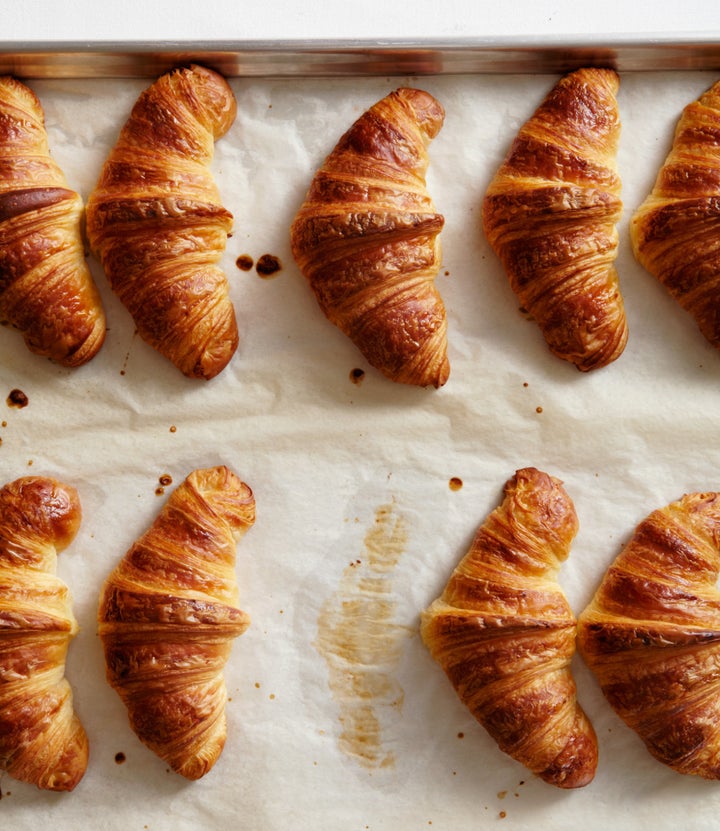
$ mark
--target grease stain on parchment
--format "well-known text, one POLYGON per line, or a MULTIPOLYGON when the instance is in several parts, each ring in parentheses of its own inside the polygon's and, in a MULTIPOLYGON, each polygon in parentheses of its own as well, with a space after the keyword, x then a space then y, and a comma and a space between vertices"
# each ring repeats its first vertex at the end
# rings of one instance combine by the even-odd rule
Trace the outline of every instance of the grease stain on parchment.
POLYGON ((412 633, 411 629, 393 620, 397 604, 393 599, 393 572, 406 548, 408 536, 405 521, 395 511, 394 505, 388 504, 377 508, 373 525, 364 537, 364 551, 345 568, 337 589, 325 603, 318 617, 318 635, 314 645, 328 665, 328 681, 331 693, 339 708, 339 718, 342 728, 339 738, 340 749, 367 768, 376 769, 394 766, 394 753, 384 746, 384 725, 401 711, 405 692, 394 676, 401 659, 403 643, 412 633))

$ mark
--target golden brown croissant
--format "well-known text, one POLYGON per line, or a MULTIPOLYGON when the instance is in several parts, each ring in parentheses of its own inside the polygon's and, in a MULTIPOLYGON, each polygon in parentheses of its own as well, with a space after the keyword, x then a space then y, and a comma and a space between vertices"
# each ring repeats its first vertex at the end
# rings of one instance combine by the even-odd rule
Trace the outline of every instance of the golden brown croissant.
POLYGON ((30 351, 69 367, 76 367, 88 361, 98 352, 105 338, 106 324, 102 303, 86 261, 81 226, 83 203, 79 194, 70 189, 63 172, 50 155, 41 104, 33 92, 13 77, 0 77, 0 317, 20 330, 30 351))
POLYGON ((99 257, 112 287, 130 313, 142 338, 177 366, 186 376, 210 379, 223 370, 238 346, 237 326, 226 277, 219 265, 234 218, 220 203, 220 197, 210 169, 215 140, 228 131, 236 116, 236 102, 228 83, 216 73, 199 65, 166 73, 140 95, 109 156, 87 204, 87 233, 92 250, 99 257))
POLYGON ((371 365, 393 381, 422 386, 442 387, 449 375, 447 351, 447 322, 444 304, 434 284, 441 262, 439 235, 445 220, 438 214, 427 191, 425 177, 428 164, 427 144, 441 129, 445 114, 440 104, 428 93, 415 89, 399 88, 366 111, 345 133, 317 173, 291 227, 291 247, 296 262, 309 283, 324 314, 352 340, 371 365))
POLYGON ((549 783, 562 788, 578 788, 591 782, 597 766, 597 741, 593 728, 577 702, 575 683, 569 666, 575 650, 576 621, 556 578, 561 562, 566 559, 578 526, 574 506, 559 480, 533 468, 519 470, 505 486, 505 498, 478 529, 470 549, 454 571, 444 591, 421 616, 422 639, 451 682, 461 700, 507 754, 549 783))
POLYGON ((720 344, 720 81, 685 108, 677 125, 672 148, 659 173, 651 193, 633 215, 630 232, 634 254, 641 265, 657 278, 681 306, 692 315, 706 339, 717 348, 720 344))
POLYGON ((81 510, 77 492, 71 487, 44 477, 23 477, 0 488, 0 768, 19 780, 50 790, 72 791, 84 775, 88 757, 88 741, 84 730, 73 710, 72 690, 64 675, 68 647, 78 628, 72 609, 68 588, 55 574, 57 553, 68 546, 75 536, 80 525, 81 510))
POLYGON ((641 737, 652 756, 679 772, 714 779, 720 778, 720 699, 716 693, 720 675, 720 596, 716 585, 720 567, 720 493, 694 493, 650 514, 636 529, 631 540, 608 569, 591 603, 578 618, 578 648, 616 713, 641 737))
POLYGON ((150 528, 132 546, 104 585, 99 608, 99 632, 104 648, 108 681, 127 705, 131 726, 141 740, 180 774, 193 781, 208 773, 224 748, 226 733, 224 668, 234 639, 248 628, 249 616, 238 608, 238 591, 234 568, 236 543, 255 520, 255 502, 251 489, 224 466, 195 471, 174 491, 150 528))
POLYGON ((500 259, 523 309, 536 320, 552 353, 586 371, 601 367, 617 359, 625 348, 628 334, 624 305, 614 264, 618 248, 617 222, 622 211, 620 179, 615 165, 620 126, 616 94, 620 80, 613 70, 589 68, 564 75, 519 132, 507 156, 489 186, 483 202, 483 227, 489 242, 500 259))

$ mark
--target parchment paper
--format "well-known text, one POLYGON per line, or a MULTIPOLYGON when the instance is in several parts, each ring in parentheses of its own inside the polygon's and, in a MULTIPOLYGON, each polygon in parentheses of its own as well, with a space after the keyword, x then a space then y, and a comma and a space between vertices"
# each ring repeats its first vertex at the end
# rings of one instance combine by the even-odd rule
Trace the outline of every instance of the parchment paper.
MULTIPOLYGON (((110 292, 97 262, 91 261, 111 325, 106 344, 91 364, 71 372, 29 354, 16 331, 0 328, 0 471, 3 483, 27 474, 52 475, 79 488, 85 516, 78 538, 59 558, 59 573, 71 588, 81 631, 71 645, 67 673, 92 747, 88 772, 73 794, 47 794, 3 776, 0 816, 4 828, 187 829, 414 829, 466 831, 495 826, 517 829, 662 829, 715 827, 720 785, 680 776, 654 761, 611 710, 579 657, 575 666, 579 695, 600 737, 600 766, 591 786, 567 793, 539 781, 501 752, 465 709, 417 636, 418 614, 439 593, 485 515, 500 502, 502 485, 519 468, 532 464, 562 479, 576 506, 581 528, 560 580, 578 614, 634 527, 648 513, 692 490, 718 489, 718 388, 720 355, 703 340, 692 321, 632 259, 627 229, 630 216, 651 187, 682 108, 717 79, 705 73, 625 74, 619 94, 623 128, 619 159, 625 209, 618 266, 630 324, 630 344, 616 364, 587 375, 550 355, 535 324, 524 319, 480 228, 481 196, 516 132, 555 81, 556 76, 490 76, 277 81, 233 79, 240 114, 230 133, 217 144, 213 170, 236 225, 224 259, 243 340, 230 366, 210 383, 188 380, 135 336, 132 321, 110 292), (439 391, 394 386, 367 365, 351 343, 324 318, 291 259, 287 230, 316 168, 351 122, 378 99, 403 83, 421 86, 440 98, 447 112, 445 126, 431 146, 428 187, 445 218, 443 267, 437 281, 449 315, 451 380, 439 391), (238 548, 237 573, 251 628, 235 643, 227 670, 229 729, 224 755, 205 779, 190 784, 174 774, 131 733, 121 701, 106 683, 95 619, 99 590, 106 575, 155 516, 169 493, 192 469, 226 463, 254 489, 258 520, 238 548), (277 255, 283 267, 271 280, 237 268, 236 258, 277 255), (26 393, 29 404, 20 410, 3 403, 14 387, 26 393), (164 474, 173 482, 156 494, 164 474)), ((87 198, 112 143, 146 80, 30 82, 44 105, 51 147, 72 185, 87 198)))

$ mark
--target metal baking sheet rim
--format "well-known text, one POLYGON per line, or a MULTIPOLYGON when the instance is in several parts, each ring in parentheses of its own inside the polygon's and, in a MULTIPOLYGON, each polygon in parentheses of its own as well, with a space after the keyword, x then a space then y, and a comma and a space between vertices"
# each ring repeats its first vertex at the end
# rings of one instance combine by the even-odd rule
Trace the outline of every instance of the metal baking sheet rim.
POLYGON ((709 36, 668 37, 647 35, 623 38, 594 36, 584 38, 555 40, 545 37, 518 39, 504 38, 439 41, 320 41, 215 42, 52 42, 24 43, 0 41, 0 74, 11 74, 23 78, 98 78, 153 77, 173 67, 194 62, 204 63, 229 77, 317 77, 565 72, 581 66, 610 66, 621 71, 720 70, 720 32, 709 36))

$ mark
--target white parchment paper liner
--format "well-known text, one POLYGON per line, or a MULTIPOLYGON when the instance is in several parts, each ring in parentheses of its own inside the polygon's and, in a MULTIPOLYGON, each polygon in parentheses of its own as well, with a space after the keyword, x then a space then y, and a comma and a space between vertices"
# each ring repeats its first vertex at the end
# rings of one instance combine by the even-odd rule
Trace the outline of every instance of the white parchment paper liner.
MULTIPOLYGON (((517 468, 533 464, 563 479, 579 514, 581 530, 560 578, 576 613, 587 603, 607 566, 644 515, 689 491, 718 489, 718 356, 704 341, 690 319, 632 259, 627 231, 629 217, 653 184, 681 109, 717 79, 706 73, 625 74, 619 94, 623 128, 619 160, 625 206, 618 267, 631 328, 625 355, 608 368, 586 376, 550 355, 535 325, 523 319, 498 263, 480 232, 480 204, 486 186, 519 127, 557 78, 548 76, 389 78, 312 81, 232 80, 240 111, 232 131, 217 144, 213 169, 236 226, 224 258, 243 341, 224 374, 208 384, 188 380, 136 337, 132 323, 92 261, 111 325, 105 347, 89 366, 70 372, 29 354, 15 331, 0 329, 0 397, 19 387, 30 399, 26 409, 4 409, 0 466, 3 482, 27 474, 51 474, 78 487, 85 517, 77 541, 60 556, 59 572, 72 588, 81 632, 71 646, 67 672, 92 746, 88 773, 72 795, 46 794, 3 777, 0 815, 7 828, 188 829, 478 829, 502 820, 513 829, 675 828, 692 818, 693 828, 713 827, 720 802, 720 785, 677 775, 651 759, 637 738, 615 718, 580 659, 575 663, 580 697, 600 736, 600 764, 596 780, 581 792, 561 792, 535 779, 501 752, 464 709, 416 636, 418 613, 438 594, 479 524, 500 499, 502 485, 517 468), (351 121, 379 98, 402 84, 416 84, 437 95, 447 110, 445 127, 431 146, 428 186, 447 223, 443 232, 444 267, 437 282, 449 310, 451 378, 439 392, 395 386, 368 367, 350 342, 325 320, 291 259, 287 231, 316 167, 351 121), (94 619, 103 578, 158 512, 164 498, 155 493, 161 474, 178 484, 193 468, 225 463, 250 484, 256 494, 258 519, 237 550, 242 605, 253 617, 251 629, 235 643, 227 669, 229 738, 214 771, 197 783, 185 783, 137 741, 117 695, 107 685, 94 619), (393 625, 403 631, 401 659, 391 672, 402 695, 392 706, 378 705, 382 744, 393 764, 372 768, 340 747, 339 704, 329 688, 327 664, 315 646, 321 609, 336 596, 350 563, 365 556, 365 539, 383 505, 404 524, 404 551, 387 577, 393 625), (271 280, 235 268, 238 255, 278 255, 283 270, 271 280), (361 384, 349 380, 354 367, 367 370, 361 384), (448 487, 451 476, 463 481, 459 491, 448 487)), ((44 104, 52 149, 73 186, 87 198, 111 145, 145 81, 57 81, 30 83, 44 104)))

